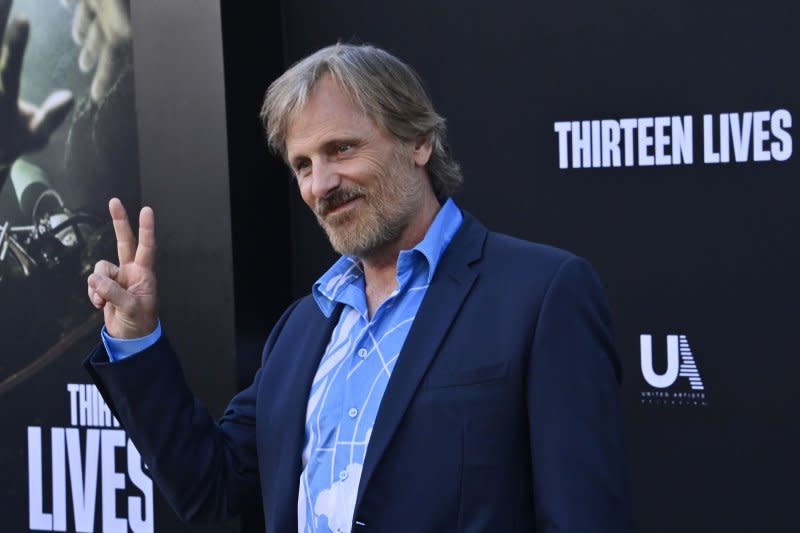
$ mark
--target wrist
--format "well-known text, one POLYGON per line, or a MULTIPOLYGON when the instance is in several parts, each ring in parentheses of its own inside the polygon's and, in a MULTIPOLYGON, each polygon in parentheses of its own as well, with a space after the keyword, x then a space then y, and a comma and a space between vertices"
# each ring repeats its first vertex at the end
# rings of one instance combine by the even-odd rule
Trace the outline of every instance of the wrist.
POLYGON ((159 328, 160 322, 158 318, 153 319, 155 320, 148 321, 140 326, 134 327, 124 327, 104 326, 105 332, 111 338, 120 341, 135 341, 140 340, 149 336, 156 332, 159 328))
POLYGON ((112 337, 105 327, 102 330, 101 337, 110 361, 113 362, 122 360, 133 355, 144 351, 155 344, 160 339, 162 332, 160 322, 157 323, 154 331, 147 335, 139 338, 121 339, 112 337))

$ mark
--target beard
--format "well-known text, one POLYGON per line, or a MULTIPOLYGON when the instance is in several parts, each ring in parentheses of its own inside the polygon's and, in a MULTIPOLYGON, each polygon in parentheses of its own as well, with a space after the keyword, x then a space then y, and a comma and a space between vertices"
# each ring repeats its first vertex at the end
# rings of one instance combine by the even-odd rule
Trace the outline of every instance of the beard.
POLYGON ((394 155, 386 173, 378 176, 372 182, 375 186, 368 188, 359 184, 337 189, 326 197, 318 200, 315 210, 315 214, 319 223, 325 231, 334 250, 341 255, 355 256, 360 259, 369 258, 378 254, 399 240, 421 204, 423 189, 418 177, 413 173, 413 165, 407 156, 405 159, 398 149, 394 155), (352 207, 340 213, 330 213, 351 200, 358 203, 352 207))

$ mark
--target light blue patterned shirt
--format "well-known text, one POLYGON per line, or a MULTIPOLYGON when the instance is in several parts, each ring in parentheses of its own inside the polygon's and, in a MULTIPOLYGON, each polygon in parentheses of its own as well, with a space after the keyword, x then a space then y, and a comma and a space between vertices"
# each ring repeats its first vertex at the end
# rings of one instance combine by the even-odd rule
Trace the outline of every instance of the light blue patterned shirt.
POLYGON ((440 259, 462 222, 462 214, 453 201, 449 199, 436 215, 423 240, 412 249, 401 251, 397 263, 397 288, 380 306, 370 321, 363 272, 357 258, 343 256, 313 285, 312 294, 323 313, 329 317, 339 303, 344 306, 313 381, 306 412, 303 464, 298 501, 298 532, 303 533, 350 532, 362 467, 380 403, 399 354, 440 259))

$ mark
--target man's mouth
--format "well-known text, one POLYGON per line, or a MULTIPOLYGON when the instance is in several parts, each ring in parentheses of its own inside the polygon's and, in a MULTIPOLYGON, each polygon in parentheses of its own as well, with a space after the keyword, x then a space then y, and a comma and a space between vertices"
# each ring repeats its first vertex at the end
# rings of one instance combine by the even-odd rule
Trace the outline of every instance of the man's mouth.
POLYGON ((325 218, 331 215, 335 215, 343 212, 349 209, 359 200, 363 198, 363 195, 354 191, 345 193, 329 198, 321 200, 318 206, 317 211, 320 217, 325 218))
POLYGON ((354 205, 362 196, 356 196, 334 206, 328 211, 327 215, 334 215, 345 211, 354 205))

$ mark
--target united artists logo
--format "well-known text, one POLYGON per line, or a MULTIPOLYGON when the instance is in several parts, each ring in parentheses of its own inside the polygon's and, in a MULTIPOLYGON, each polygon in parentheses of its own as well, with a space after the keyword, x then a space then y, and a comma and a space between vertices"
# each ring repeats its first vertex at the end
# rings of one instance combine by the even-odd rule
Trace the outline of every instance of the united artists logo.
POLYGON ((642 405, 672 406, 679 407, 691 406, 706 407, 708 403, 704 384, 693 353, 685 335, 666 335, 666 368, 662 374, 655 371, 653 358, 653 343, 652 336, 644 333, 640 338, 640 347, 641 367, 643 378, 650 388, 641 392, 640 396, 642 405))

